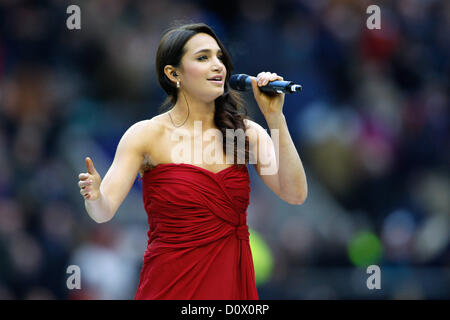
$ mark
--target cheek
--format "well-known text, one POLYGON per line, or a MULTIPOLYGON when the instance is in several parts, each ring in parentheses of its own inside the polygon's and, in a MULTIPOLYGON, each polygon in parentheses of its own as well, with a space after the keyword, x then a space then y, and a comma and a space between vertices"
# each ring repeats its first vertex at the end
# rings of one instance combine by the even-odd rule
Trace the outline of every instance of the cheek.
POLYGON ((185 67, 186 74, 189 75, 189 80, 195 81, 200 80, 206 80, 207 74, 207 69, 204 67, 197 65, 193 65, 186 68, 185 67))

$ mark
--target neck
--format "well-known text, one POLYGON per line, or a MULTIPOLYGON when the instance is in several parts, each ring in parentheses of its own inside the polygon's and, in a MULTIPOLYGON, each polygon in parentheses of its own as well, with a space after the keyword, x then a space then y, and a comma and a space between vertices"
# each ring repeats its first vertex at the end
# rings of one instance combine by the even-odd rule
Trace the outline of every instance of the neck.
POLYGON ((201 121, 203 129, 206 129, 215 127, 214 118, 215 109, 215 105, 214 101, 208 102, 201 101, 194 99, 186 94, 180 92, 178 96, 178 100, 174 107, 169 111, 174 124, 177 126, 183 125, 180 127, 187 128, 194 128, 195 121, 201 121), (186 122, 183 124, 183 123, 186 119, 186 122))

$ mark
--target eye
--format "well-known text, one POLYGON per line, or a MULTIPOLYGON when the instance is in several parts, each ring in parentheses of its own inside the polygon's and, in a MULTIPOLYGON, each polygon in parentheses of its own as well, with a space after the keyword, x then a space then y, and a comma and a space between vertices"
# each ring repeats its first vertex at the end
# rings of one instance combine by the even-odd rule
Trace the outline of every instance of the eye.
MULTIPOLYGON (((201 56, 196 59, 199 61, 203 61, 201 60, 207 59, 207 56, 203 55, 205 56, 201 56)), ((217 57, 219 58, 218 59, 222 61, 223 61, 224 57, 225 56, 221 55, 217 57)))

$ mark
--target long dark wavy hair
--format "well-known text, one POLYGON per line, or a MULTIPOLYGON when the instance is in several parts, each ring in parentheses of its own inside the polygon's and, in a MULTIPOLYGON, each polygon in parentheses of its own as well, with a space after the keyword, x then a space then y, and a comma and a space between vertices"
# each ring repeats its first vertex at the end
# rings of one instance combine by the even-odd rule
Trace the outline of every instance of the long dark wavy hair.
MULTIPOLYGON (((227 146, 226 135, 226 129, 242 129, 245 134, 246 127, 243 119, 248 119, 248 112, 246 108, 243 104, 243 99, 238 92, 229 87, 229 79, 234 69, 230 55, 216 35, 214 31, 207 25, 203 23, 192 23, 170 27, 164 34, 158 46, 156 57, 156 69, 159 83, 168 96, 161 106, 160 111, 166 107, 170 108, 175 105, 178 99, 178 90, 173 82, 168 78, 164 72, 164 68, 167 64, 178 68, 186 51, 185 45, 190 38, 199 33, 206 33, 215 39, 223 54, 223 63, 227 70, 224 87, 224 93, 219 97, 215 99, 215 107, 214 122, 223 135, 223 148, 225 155, 227 146)), ((245 159, 245 165, 249 163, 249 141, 247 135, 245 135, 245 150, 239 150, 236 137, 234 143, 234 163, 241 167, 243 164, 237 164, 237 157, 240 156, 240 159, 245 159)))

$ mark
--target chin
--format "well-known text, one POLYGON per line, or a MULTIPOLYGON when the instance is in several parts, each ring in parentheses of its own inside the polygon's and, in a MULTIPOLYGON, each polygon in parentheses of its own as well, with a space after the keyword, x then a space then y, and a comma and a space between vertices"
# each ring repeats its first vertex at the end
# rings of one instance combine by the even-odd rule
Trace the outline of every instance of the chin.
POLYGON ((224 94, 225 91, 223 87, 219 90, 217 91, 219 92, 216 98, 219 97, 224 94))
POLYGON ((219 91, 215 94, 214 95, 210 95, 207 97, 206 97, 205 101, 212 102, 214 102, 217 98, 221 97, 224 93, 224 90, 220 90, 222 91, 219 91))
POLYGON ((218 98, 222 96, 223 95, 223 91, 222 93, 216 96, 215 97, 213 100, 214 101, 218 98))

